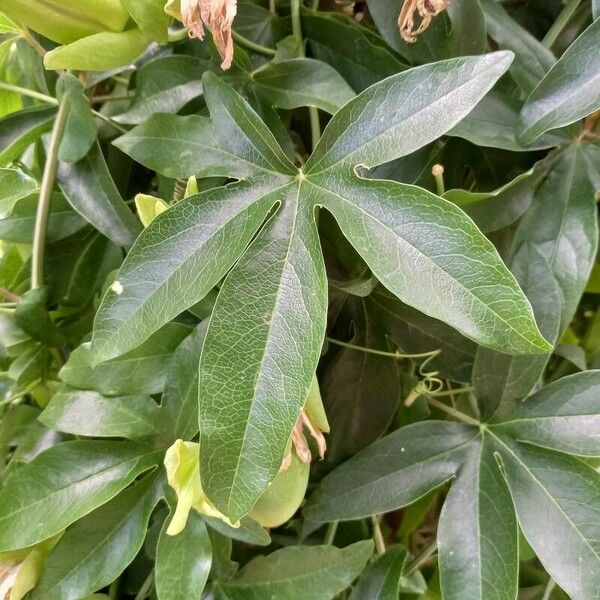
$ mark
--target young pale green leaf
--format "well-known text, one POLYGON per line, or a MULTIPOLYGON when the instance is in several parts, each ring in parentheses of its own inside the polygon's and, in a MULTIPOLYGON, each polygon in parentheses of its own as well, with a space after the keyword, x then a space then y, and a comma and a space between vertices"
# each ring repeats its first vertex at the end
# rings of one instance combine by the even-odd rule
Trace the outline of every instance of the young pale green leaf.
POLYGON ((167 535, 165 526, 161 531, 158 542, 156 554, 156 587, 158 600, 191 600, 200 598, 211 569, 212 559, 212 546, 208 531, 203 519, 197 512, 193 511, 189 516, 185 529, 176 536, 167 535))
POLYGON ((206 61, 190 56, 178 55, 161 56, 143 65, 136 74, 136 90, 134 99, 127 111, 113 117, 115 121, 123 123, 134 124, 142 123, 157 113, 176 113, 193 99, 202 94, 203 90, 201 79, 202 72, 211 64, 206 61))
POLYGON ((162 415, 159 406, 148 396, 132 396, 106 397, 94 391, 72 389, 64 385, 54 395, 40 416, 40 421, 52 429, 76 435, 100 437, 121 437, 134 440, 157 436, 162 438, 162 415))
POLYGON ((142 228, 137 220, 122 198, 112 179, 99 145, 95 143, 85 157, 73 164, 63 163, 59 165, 57 178, 64 195, 73 208, 97 229, 116 244, 127 247, 131 246, 135 238, 142 228))
POLYGON ((0 167, 6 166, 20 157, 23 152, 44 133, 49 131, 52 127, 56 111, 55 107, 43 106, 25 109, 12 113, 0 119, 0 167))
POLYGON ((444 600, 515 600, 518 588, 518 528, 510 494, 494 457, 491 442, 485 437, 470 445, 465 463, 459 470, 445 501, 440 517, 437 534, 441 587, 444 600))
POLYGON ((382 39, 371 30, 344 15, 333 13, 317 13, 306 10, 302 15, 302 32, 308 39, 311 50, 318 59, 333 66, 352 87, 355 91, 359 92, 380 80, 406 69, 408 65, 384 43, 382 39))
POLYGON ((526 442, 559 451, 579 455, 600 456, 600 371, 592 370, 565 377, 549 385, 522 402, 516 404, 502 416, 498 415, 493 418, 494 430, 526 442))
POLYGON ((43 566, 41 578, 31 596, 31 600, 78 600, 82 597, 106 586, 116 579, 133 560, 141 548, 146 535, 150 516, 160 497, 162 479, 154 475, 149 475, 70 527, 58 543, 43 566))
POLYGON ((143 343, 131 351, 109 361, 94 365, 92 351, 89 343, 84 343, 73 352, 59 373, 60 379, 71 386, 82 389, 91 389, 110 396, 129 394, 152 394, 161 392, 164 386, 170 358, 177 347, 190 332, 189 326, 178 323, 168 323, 155 332, 143 343))
POLYGON ((524 353, 535 354, 551 349, 537 329, 529 303, 492 245, 456 206, 422 189, 394 182, 361 179, 352 173, 331 173, 309 176, 307 181, 317 192, 318 202, 333 213, 342 230, 365 260, 379 281, 403 301, 428 315, 446 322, 477 343, 515 354, 524 353))
POLYGON ((280 196, 281 178, 256 178, 251 182, 242 182, 211 190, 186 199, 158 217, 142 233, 131 250, 117 276, 117 280, 107 292, 96 316, 92 350, 96 363, 120 355, 137 346, 163 325, 203 298, 227 272, 238 258, 280 196))
POLYGON ((195 328, 193 332, 181 343, 174 353, 167 372, 165 386, 161 404, 162 413, 168 422, 166 428, 170 433, 173 439, 191 440, 198 431, 198 367, 209 320, 205 320, 195 328))
POLYGON ((213 125, 213 132, 218 146, 227 152, 258 167, 264 171, 295 176, 297 170, 284 153, 273 134, 247 102, 228 85, 219 79, 215 74, 208 72, 203 75, 205 98, 210 112, 213 125))
POLYGON ((166 44, 168 40, 168 27, 171 19, 164 10, 165 0, 122 0, 122 4, 142 31, 155 41, 161 44, 166 44))
POLYGON ((82 159, 88 152, 96 139, 97 133, 95 120, 91 111, 91 107, 84 93, 84 87, 77 77, 69 73, 65 73, 59 80, 57 84, 57 91, 59 98, 66 97, 64 101, 68 103, 68 114, 65 128, 59 149, 59 160, 69 163, 73 163, 82 159))
POLYGON ((557 61, 553 53, 506 12, 502 5, 494 0, 484 0, 481 4, 485 19, 485 23, 488 35, 497 43, 500 49, 513 51, 515 55, 515 59, 509 68, 509 72, 522 91, 527 94, 536 86, 557 61))
POLYGON ((447 60, 417 68, 388 78, 370 87, 336 113, 328 125, 316 149, 307 162, 305 169, 307 174, 319 173, 341 163, 352 166, 361 165, 373 167, 411 153, 441 136, 468 114, 506 70, 512 59, 512 52, 500 52, 481 56, 447 60))
POLYGON ((246 178, 257 174, 261 170, 251 163, 215 145, 212 122, 208 119, 199 115, 181 116, 165 114, 154 114, 144 122, 116 140, 114 145, 138 162, 168 177, 177 178, 186 178, 193 174, 199 177, 219 177, 246 178))
POLYGON ((3 508, 0 518, 0 551, 7 551, 32 545, 59 533, 71 524, 114 497, 140 474, 156 465, 162 458, 162 453, 151 448, 129 442, 93 441, 72 441, 56 445, 41 453, 33 460, 13 472, 0 491, 0 504, 3 508))
POLYGON ((597 533, 600 516, 600 474, 591 467, 576 458, 526 444, 509 444, 498 442, 497 449, 508 484, 522 531, 539 559, 554 581, 574 600, 588 600, 594 597, 600 585, 600 546, 597 533))
POLYGON ((301 184, 291 183, 278 192, 276 199, 282 206, 263 228, 223 283, 212 315, 202 351, 199 378, 200 467, 202 484, 214 505, 234 521, 247 514, 279 470, 291 432, 303 406, 316 368, 324 337, 327 302, 327 286, 312 206, 301 197, 301 184), (224 364, 233 366, 230 371, 222 369, 224 364))
POLYGON ((292 109, 304 106, 313 106, 332 114, 355 96, 353 91, 342 77, 334 68, 323 62, 308 58, 297 58, 276 63, 272 63, 256 72, 253 77, 254 86, 259 94, 276 107, 286 109, 292 109))
POLYGON ((310 499, 304 511, 307 518, 313 521, 345 520, 362 518, 396 509, 413 503, 428 492, 453 478, 462 462, 465 449, 478 435, 478 429, 460 424, 441 421, 427 421, 404 427, 373 444, 339 467, 324 479, 317 491, 310 499))
POLYGON ((280 549, 267 556, 259 556, 251 561, 229 581, 219 582, 219 586, 228 600, 263 600, 267 598, 284 598, 288 600, 331 600, 350 585, 360 573, 373 551, 373 543, 369 540, 359 542, 342 549, 331 546, 297 546, 280 549))
POLYGON ((525 144, 530 143, 547 131, 571 124, 587 116, 600 108, 600 54, 598 50, 598 40, 600 36, 600 18, 597 18, 567 49, 561 57, 531 93, 521 113, 521 130, 520 141, 525 144))
POLYGON ((134 28, 129 30, 116 32, 104 31, 79 39, 66 45, 60 46, 46 53, 44 57, 44 65, 46 69, 66 69, 92 71, 101 71, 127 65, 132 62, 144 51, 151 41, 150 37, 140 29, 134 28))
MULTIPOLYGON (((482 418, 487 419, 502 405, 510 405, 526 397, 536 385, 551 354, 540 354, 532 356, 513 356, 486 348, 479 347, 476 355, 473 373, 473 382, 482 418)), ((546 257, 533 244, 524 244, 512 260, 512 270, 531 303, 541 331, 549 341, 556 342, 560 323, 560 308, 561 300, 560 291, 546 257)))
POLYGON ((547 260, 552 274, 561 290, 561 309, 560 334, 567 328, 575 312, 592 268, 598 241, 598 228, 596 216, 595 190, 588 176, 584 154, 577 144, 568 147, 558 156, 546 178, 536 192, 533 203, 521 220, 513 240, 513 252, 518 252, 522 244, 529 243, 534 244, 547 260))

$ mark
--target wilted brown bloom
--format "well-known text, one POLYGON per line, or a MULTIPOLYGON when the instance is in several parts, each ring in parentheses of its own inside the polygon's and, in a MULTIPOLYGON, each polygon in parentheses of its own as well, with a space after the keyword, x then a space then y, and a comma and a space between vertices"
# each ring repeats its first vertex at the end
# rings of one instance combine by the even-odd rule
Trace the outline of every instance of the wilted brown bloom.
POLYGON ((432 18, 444 11, 449 5, 451 0, 405 0, 399 16, 398 23, 401 37, 408 43, 414 43, 417 36, 428 28, 431 22, 432 18), (414 17, 417 12, 421 19, 421 22, 416 30, 414 29, 415 23, 414 17))
MULTIPOLYGON (((292 432, 292 442, 298 457, 301 461, 307 464, 311 462, 311 452, 303 432, 306 426, 311 436, 315 440, 318 449, 319 457, 323 460, 326 449, 326 442, 323 434, 317 425, 313 422, 308 414, 303 410, 296 423, 292 432)), ((291 463, 291 451, 283 460, 281 468, 282 471, 287 470, 291 463)))
POLYGON ((184 25, 188 28, 190 37, 204 39, 204 26, 208 27, 212 34, 215 45, 222 59, 221 68, 225 70, 231 66, 233 57, 232 23, 236 14, 236 0, 181 0, 181 18, 184 25))

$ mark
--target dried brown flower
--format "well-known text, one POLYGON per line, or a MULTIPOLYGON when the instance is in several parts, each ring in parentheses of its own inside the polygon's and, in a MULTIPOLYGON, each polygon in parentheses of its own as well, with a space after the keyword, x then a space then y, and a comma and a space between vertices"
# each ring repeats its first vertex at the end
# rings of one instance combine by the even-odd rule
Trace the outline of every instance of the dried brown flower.
MULTIPOLYGON (((292 443, 298 457, 303 462, 307 464, 311 462, 312 457, 310 449, 304 434, 304 427, 306 427, 311 436, 315 440, 318 449, 319 457, 323 460, 326 450, 326 442, 323 433, 306 412, 303 410, 296 423, 292 432, 292 443)), ((291 452, 284 457, 280 470, 285 471, 291 465, 291 452)))
POLYGON ((186 28, 188 28, 190 37, 203 39, 205 25, 211 31, 215 45, 222 59, 221 68, 225 70, 231 66, 233 57, 232 23, 236 14, 236 0, 181 0, 181 19, 186 28))
POLYGON ((398 19, 398 24, 401 37, 408 43, 414 43, 418 35, 428 28, 433 17, 437 16, 449 6, 451 0, 405 0, 398 19), (415 12, 422 18, 420 23, 416 30, 414 29, 415 23, 415 12))

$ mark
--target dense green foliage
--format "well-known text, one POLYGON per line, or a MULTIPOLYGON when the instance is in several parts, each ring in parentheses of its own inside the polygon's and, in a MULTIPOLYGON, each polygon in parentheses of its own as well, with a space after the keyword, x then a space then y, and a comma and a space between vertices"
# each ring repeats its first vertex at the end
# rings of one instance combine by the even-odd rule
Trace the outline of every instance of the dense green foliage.
POLYGON ((196 1, 132 0, 3 0, 0 17, 0 599, 315 600, 593 600, 600 591, 600 282, 597 202, 600 189, 600 3, 593 0, 503 2, 499 0, 382 0, 337 4, 240 0, 230 36, 231 0, 201 15, 209 34, 188 13, 196 1), (402 8, 434 12, 430 25, 411 44, 396 22, 402 8))

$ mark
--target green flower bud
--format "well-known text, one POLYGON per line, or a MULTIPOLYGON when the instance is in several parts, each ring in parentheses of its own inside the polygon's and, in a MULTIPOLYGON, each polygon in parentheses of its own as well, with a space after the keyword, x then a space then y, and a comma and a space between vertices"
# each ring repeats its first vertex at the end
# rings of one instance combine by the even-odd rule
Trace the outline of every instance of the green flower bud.
POLYGON ((169 205, 161 199, 147 194, 140 193, 135 196, 135 203, 138 215, 138 216, 144 227, 146 227, 160 214, 168 209, 169 205))

